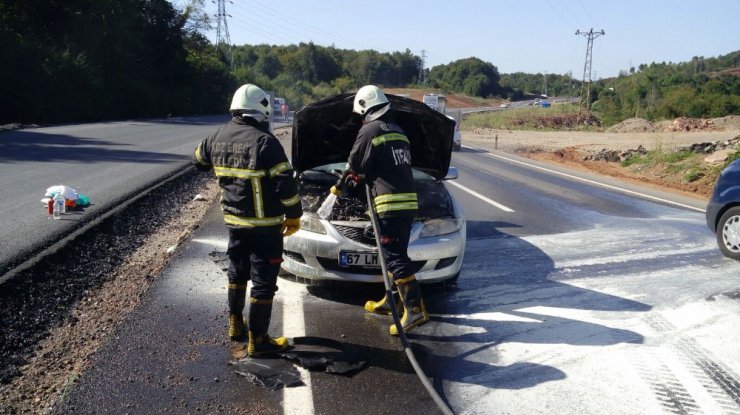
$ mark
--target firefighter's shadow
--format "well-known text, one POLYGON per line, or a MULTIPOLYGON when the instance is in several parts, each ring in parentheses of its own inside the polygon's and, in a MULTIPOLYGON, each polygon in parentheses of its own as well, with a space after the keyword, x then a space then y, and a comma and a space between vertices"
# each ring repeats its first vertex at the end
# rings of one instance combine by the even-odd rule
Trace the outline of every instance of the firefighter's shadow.
MULTIPOLYGON (((637 301, 569 284, 568 278, 598 276, 610 264, 599 264, 574 270, 556 269, 554 260, 542 250, 526 240, 500 231, 518 225, 499 222, 469 223, 468 240, 463 267, 455 289, 441 289, 437 286, 423 286, 424 299, 432 322, 418 328, 408 335, 418 353, 420 364, 436 382, 453 381, 493 388, 518 389, 565 378, 565 373, 558 368, 533 362, 525 347, 502 353, 507 343, 541 345, 550 349, 571 346, 608 346, 622 343, 639 344, 645 341, 641 334, 580 318, 584 311, 643 313, 651 310, 651 306, 637 301)), ((360 305, 369 297, 381 298, 384 288, 380 285, 369 287, 343 290, 315 288, 310 289, 311 293, 331 300, 360 305)), ((383 318, 382 325, 387 328, 388 321, 383 318)), ((638 264, 644 268, 651 264, 638 264)))
POLYGON ((568 284, 569 279, 598 276, 608 264, 581 267, 577 269, 557 269, 553 259, 537 246, 523 239, 497 230, 513 226, 502 222, 467 223, 479 229, 486 229, 487 236, 476 231, 476 238, 468 241, 463 268, 455 291, 425 290, 424 295, 432 323, 419 328, 409 335, 422 351, 420 361, 434 379, 474 384, 491 388, 518 389, 549 381, 565 378, 565 373, 558 368, 531 362, 540 347, 506 347, 507 343, 541 345, 553 351, 570 346, 609 346, 619 344, 642 344, 645 338, 639 333, 594 322, 593 313, 586 322, 584 311, 619 313, 644 313, 651 310, 651 306, 634 300, 568 284))

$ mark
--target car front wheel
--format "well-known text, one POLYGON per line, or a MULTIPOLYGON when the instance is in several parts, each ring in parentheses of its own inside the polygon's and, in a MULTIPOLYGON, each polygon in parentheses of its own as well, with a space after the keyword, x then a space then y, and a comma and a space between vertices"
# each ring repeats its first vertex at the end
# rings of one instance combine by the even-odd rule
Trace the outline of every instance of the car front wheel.
POLYGON ((719 247, 724 256, 737 260, 740 260, 740 206, 736 206, 727 210, 721 217, 719 221, 716 234, 719 247))

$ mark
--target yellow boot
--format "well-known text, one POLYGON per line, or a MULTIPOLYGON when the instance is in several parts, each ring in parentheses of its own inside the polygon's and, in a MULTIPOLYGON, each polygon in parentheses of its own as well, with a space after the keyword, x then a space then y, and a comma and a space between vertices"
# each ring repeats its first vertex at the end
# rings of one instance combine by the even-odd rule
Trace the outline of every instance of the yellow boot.
POLYGON ((229 318, 228 337, 233 341, 241 341, 246 339, 247 335, 247 328, 245 324, 243 316, 240 314, 230 314, 229 318))
MULTIPOLYGON (((419 284, 414 275, 395 281, 402 301, 404 310, 400 322, 402 328, 405 334, 414 328, 424 324, 429 321, 429 318, 422 299, 419 284)), ((398 330, 395 324, 389 326, 389 333, 394 336, 398 336, 398 330)))
POLYGON ((272 306, 272 299, 262 299, 250 298, 249 329, 247 351, 248 357, 255 357, 263 355, 275 353, 286 350, 290 347, 286 338, 282 337, 273 338, 267 334, 271 318, 272 306))
MULTIPOLYGON (((391 303, 386 293, 381 300, 377 301, 367 301, 364 306, 366 311, 372 313, 386 315, 391 315, 391 303)), ((393 293, 396 306, 400 314, 400 300, 396 292, 393 293)))
POLYGON ((229 318, 228 335, 232 341, 243 341, 247 339, 247 328, 242 314, 245 305, 247 284, 238 284, 230 283, 228 287, 229 318))

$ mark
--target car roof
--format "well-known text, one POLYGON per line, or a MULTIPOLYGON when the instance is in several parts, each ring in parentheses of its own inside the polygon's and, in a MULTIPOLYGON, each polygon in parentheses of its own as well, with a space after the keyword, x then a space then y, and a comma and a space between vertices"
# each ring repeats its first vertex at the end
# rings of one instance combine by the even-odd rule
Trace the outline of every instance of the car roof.
MULTIPOLYGON (((355 94, 339 94, 310 104, 302 108, 295 114, 293 122, 291 160, 294 168, 298 173, 318 166, 336 162, 346 162, 361 125, 360 117, 351 111, 355 94)), ((449 168, 455 126, 455 122, 443 114, 430 108, 423 102, 391 94, 386 94, 391 104, 391 113, 394 119, 405 132, 411 145, 412 165, 440 179, 445 177, 449 168)))

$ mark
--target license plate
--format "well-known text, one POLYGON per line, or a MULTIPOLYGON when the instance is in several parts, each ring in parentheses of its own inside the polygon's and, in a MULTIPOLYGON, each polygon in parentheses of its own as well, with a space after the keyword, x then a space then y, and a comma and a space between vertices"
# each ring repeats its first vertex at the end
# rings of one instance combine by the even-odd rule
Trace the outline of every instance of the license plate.
POLYGON ((362 252, 340 251, 339 260, 339 265, 342 267, 346 267, 355 266, 376 268, 380 267, 377 253, 371 252, 362 252))

